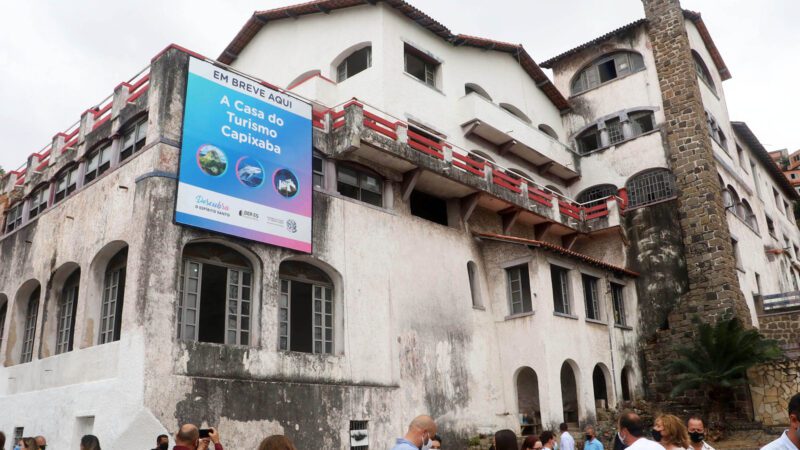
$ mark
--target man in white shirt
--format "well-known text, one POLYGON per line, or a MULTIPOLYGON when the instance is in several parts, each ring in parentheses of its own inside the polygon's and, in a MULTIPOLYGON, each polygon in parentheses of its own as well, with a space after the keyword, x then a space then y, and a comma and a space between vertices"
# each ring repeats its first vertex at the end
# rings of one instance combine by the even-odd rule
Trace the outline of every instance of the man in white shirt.
POLYGON ((567 430, 569 429, 567 423, 561 423, 559 427, 560 432, 561 432, 559 448, 561 450, 575 450, 575 443, 574 439, 567 430))
POLYGON ((780 437, 760 449, 763 450, 798 450, 800 447, 800 394, 795 394, 790 400, 788 406, 789 422, 789 429, 785 430, 780 437))
POLYGON ((687 428, 691 443, 690 444, 693 450, 716 450, 705 441, 705 432, 703 419, 699 416, 691 416, 687 422, 687 428))
POLYGON ((618 425, 618 438, 627 446, 625 450, 665 450, 663 446, 658 443, 642 437, 643 433, 643 428, 640 417, 636 414, 632 412, 625 412, 620 417, 618 425))

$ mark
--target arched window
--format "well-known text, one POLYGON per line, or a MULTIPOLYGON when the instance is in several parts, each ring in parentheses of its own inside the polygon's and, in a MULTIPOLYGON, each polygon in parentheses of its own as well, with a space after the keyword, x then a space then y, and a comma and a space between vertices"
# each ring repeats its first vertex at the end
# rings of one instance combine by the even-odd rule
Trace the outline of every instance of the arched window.
POLYGON ((115 254, 109 262, 105 270, 100 320, 99 337, 98 343, 102 344, 119 340, 121 331, 121 324, 126 276, 127 254, 127 246, 115 254))
POLYGON ((626 365, 621 372, 621 384, 623 400, 626 401, 632 401, 634 397, 633 393, 632 386, 631 387, 633 381, 632 376, 632 369, 626 365))
POLYGON ((559 195, 563 196, 563 192, 559 188, 552 185, 546 185, 545 188, 550 191, 559 195))
POLYGON ((613 392, 609 379, 607 375, 608 370, 606 366, 599 362, 594 368, 592 376, 595 405, 599 408, 607 410, 611 407, 612 400, 611 396, 613 392))
POLYGON ((506 174, 512 177, 512 178, 523 179, 527 181, 533 181, 533 179, 530 175, 520 169, 510 168, 506 170, 506 174))
POLYGON ((600 184, 585 189, 577 195, 576 200, 579 203, 586 203, 606 198, 616 194, 618 190, 617 187, 612 184, 600 184))
POLYGON ((469 153, 470 157, 477 157, 477 159, 481 161, 494 163, 495 161, 493 157, 482 151, 478 150, 470 150, 469 153))
POLYGON ((653 203, 674 197, 676 194, 675 182, 672 173, 667 169, 659 168, 645 170, 637 174, 630 178, 626 184, 629 197, 629 207, 641 206, 653 203))
POLYGON ((472 261, 467 262, 468 277, 469 283, 472 302, 472 306, 476 308, 483 308, 483 304, 481 295, 480 290, 480 285, 478 279, 478 271, 476 263, 472 261))
POLYGON ((232 345, 249 345, 252 327, 253 281, 253 272, 251 264, 242 254, 224 245, 215 243, 191 243, 184 248, 180 278, 179 300, 177 307, 177 338, 181 340, 207 342, 232 345))
POLYGON ((68 352, 73 350, 75 325, 77 309, 80 277, 80 269, 75 269, 66 281, 59 297, 57 312, 56 347, 56 354, 68 352))
POLYGON ((500 103, 499 106, 510 113, 526 123, 530 124, 532 123, 531 119, 518 108, 510 104, 506 103, 500 103))
POLYGON ((474 83, 465 83, 465 94, 475 93, 478 95, 491 102, 492 99, 485 89, 474 83))
POLYGON ((556 140, 558 139, 558 135, 554 129, 548 125, 544 124, 539 124, 538 127, 539 130, 556 140))
POLYGON ((608 54, 594 61, 580 71, 573 79, 571 86, 571 94, 574 95, 593 88, 601 84, 612 80, 644 69, 644 65, 642 57, 640 54, 628 51, 619 52, 608 54))
POLYGON ((381 177, 369 169, 363 168, 348 164, 342 164, 337 167, 337 187, 338 191, 341 195, 368 203, 378 207, 383 207, 383 181, 381 177))
POLYGON ((279 273, 280 281, 279 318, 279 350, 321 354, 334 354, 334 286, 330 277, 322 270, 308 263, 297 261, 284 261, 280 266, 279 273))
POLYGON ((716 90, 714 82, 712 77, 705 63, 701 57, 696 51, 693 50, 691 51, 694 63, 695 70, 698 77, 716 94, 716 90))
POLYGON ((371 67, 371 45, 367 45, 352 52, 337 65, 337 82, 341 82, 371 67))
POLYGON ((757 232, 759 231, 757 219, 751 206, 746 199, 742 199, 742 206, 744 213, 744 220, 751 228, 757 232))
POLYGON ((741 200, 739 195, 733 186, 727 185, 727 190, 730 194, 730 204, 725 206, 727 210, 728 209, 735 215, 744 220, 745 218, 744 210, 742 205, 741 200))
POLYGON ((38 284, 28 298, 26 310, 23 325, 23 334, 22 347, 20 355, 20 363, 30 362, 33 356, 35 332, 37 323, 40 292, 40 288, 38 284))
POLYGON ((601 138, 601 134, 596 124, 587 128, 583 131, 575 138, 579 154, 584 155, 602 147, 601 138))

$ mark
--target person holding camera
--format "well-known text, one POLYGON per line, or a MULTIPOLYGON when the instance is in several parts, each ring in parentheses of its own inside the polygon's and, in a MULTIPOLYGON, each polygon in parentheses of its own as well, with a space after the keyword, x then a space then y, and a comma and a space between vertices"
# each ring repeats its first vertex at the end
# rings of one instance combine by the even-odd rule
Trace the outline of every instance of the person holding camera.
POLYGON ((210 442, 214 444, 214 450, 224 450, 220 440, 219 433, 215 428, 203 429, 198 429, 198 427, 192 424, 184 424, 175 435, 175 440, 176 444, 172 450, 208 450, 210 442))

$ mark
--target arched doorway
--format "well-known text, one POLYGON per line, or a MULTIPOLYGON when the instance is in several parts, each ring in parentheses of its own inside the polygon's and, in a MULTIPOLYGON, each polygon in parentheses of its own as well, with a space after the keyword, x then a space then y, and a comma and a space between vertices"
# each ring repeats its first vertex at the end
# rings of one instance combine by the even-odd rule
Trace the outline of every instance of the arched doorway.
POLYGON ((611 386, 610 386, 606 368, 601 364, 597 364, 594 369, 592 376, 595 405, 596 410, 606 410, 610 408, 611 403, 611 386))
POLYGON ((623 400, 626 401, 632 401, 634 397, 631 384, 632 375, 632 371, 630 367, 626 365, 622 370, 621 375, 621 385, 623 400))
POLYGON ((561 368, 560 379, 561 385, 562 403, 564 422, 576 427, 578 426, 579 418, 579 406, 577 385, 577 377, 572 365, 569 360, 564 362, 561 368))
POLYGON ((534 370, 529 367, 522 367, 518 372, 516 384, 517 389, 518 411, 521 434, 528 435, 539 434, 541 431, 541 414, 538 384, 538 378, 534 370))

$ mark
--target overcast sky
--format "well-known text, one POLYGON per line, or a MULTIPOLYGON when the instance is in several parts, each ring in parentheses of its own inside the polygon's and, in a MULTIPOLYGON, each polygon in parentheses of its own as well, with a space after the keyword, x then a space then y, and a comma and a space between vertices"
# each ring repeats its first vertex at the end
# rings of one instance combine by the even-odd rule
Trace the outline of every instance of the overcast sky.
MULTIPOLYGON (((105 98, 120 81, 126 80, 148 64, 150 58, 172 42, 215 59, 253 12, 299 2, 290 0, 139 0, 122 2, 102 0, 39 0, 5 2, 0 22, 0 129, 5 143, 0 150, 0 165, 8 170, 21 166, 29 154, 47 146, 53 135, 77 121, 81 112, 105 98)), ((734 78, 723 83, 732 120, 746 121, 768 149, 800 149, 798 74, 800 70, 800 41, 796 25, 800 19, 800 0, 682 0, 683 8, 699 11, 734 78)), ((645 15, 640 0, 410 0, 413 4, 455 32, 521 43, 539 62, 645 15)), ((307 39, 320 39, 319 34, 307 39)))

